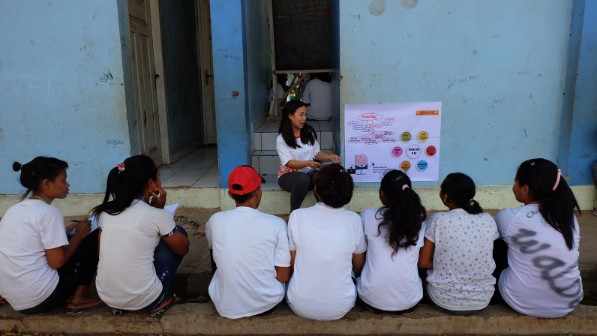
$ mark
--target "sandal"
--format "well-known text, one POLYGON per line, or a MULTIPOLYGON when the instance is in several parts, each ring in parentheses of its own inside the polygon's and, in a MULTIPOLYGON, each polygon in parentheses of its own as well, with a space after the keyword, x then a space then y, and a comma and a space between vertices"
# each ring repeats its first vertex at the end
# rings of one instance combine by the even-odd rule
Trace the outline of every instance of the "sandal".
POLYGON ((111 315, 115 316, 119 316, 124 315, 124 310, 119 309, 117 308, 113 308, 109 307, 111 314, 111 315))
MULTIPOLYGON (((173 294, 169 296, 170 300, 166 305, 160 308, 154 308, 158 310, 152 311, 150 311, 150 316, 153 317, 160 317, 164 315, 170 308, 176 304, 182 303, 184 302, 183 298, 180 297, 175 294, 173 294)), ((166 298, 163 302, 168 300, 168 298, 166 298)))
POLYGON ((86 311, 96 307, 102 304, 103 302, 98 298, 96 299, 91 299, 91 300, 79 303, 68 303, 67 306, 68 314, 71 315, 75 315, 80 314, 86 311))

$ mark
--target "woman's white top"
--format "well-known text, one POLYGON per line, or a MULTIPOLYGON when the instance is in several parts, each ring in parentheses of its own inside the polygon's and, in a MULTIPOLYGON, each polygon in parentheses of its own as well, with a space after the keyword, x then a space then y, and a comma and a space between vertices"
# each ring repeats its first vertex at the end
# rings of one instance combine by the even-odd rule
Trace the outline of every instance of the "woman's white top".
POLYGON ((356 298, 356 289, 351 276, 352 272, 352 255, 366 252, 366 244, 359 215, 343 208, 333 208, 317 202, 313 207, 295 210, 290 214, 288 230, 290 252, 295 251, 294 272, 288 286, 287 297, 287 302, 292 310, 300 316, 311 319, 320 320, 333 320, 341 318, 354 306, 356 298))
POLYGON ((498 285, 503 298, 508 305, 520 313, 536 317, 549 318, 561 317, 569 313, 579 304, 583 297, 583 288, 578 264, 580 236, 578 222, 574 216, 573 248, 569 250, 561 233, 557 231, 546 222, 540 212, 538 204, 531 204, 520 207, 506 209, 499 212, 496 219, 500 235, 508 245, 508 267, 501 273, 498 285))
POLYGON ((154 265, 154 252, 162 236, 166 235, 174 229, 175 225, 172 215, 165 210, 153 207, 142 201, 137 200, 117 216, 104 213, 100 214, 99 225, 101 229, 100 251, 96 282, 97 291, 101 299, 110 307, 128 310, 139 310, 146 307, 158 298, 162 290, 162 285, 156 273, 154 265))
POLYGON ((9 208, 0 222, 0 295, 8 301, 14 310, 18 311, 35 307, 41 303, 53 293, 59 281, 58 271, 49 266, 46 254, 46 250, 68 245, 63 215, 57 208, 38 199, 27 199, 9 208))
POLYGON ((495 268, 495 263, 493 257, 493 241, 499 237, 495 221, 491 215, 486 213, 470 214, 460 208, 445 212, 436 213, 428 220, 425 237, 435 244, 435 248, 433 256, 433 269, 428 271, 428 291, 430 299, 439 306, 445 309, 455 311, 466 311, 481 310, 487 306, 494 292, 495 279, 492 275, 495 268))
POLYGON ((281 134, 279 134, 276 139, 276 147, 280 162, 280 170, 277 177, 279 177, 285 173, 293 171, 309 172, 313 169, 310 167, 305 167, 297 170, 289 168, 286 164, 291 160, 296 160, 300 161, 313 160, 320 151, 320 146, 316 139, 313 145, 302 143, 300 138, 296 138, 296 143, 301 147, 295 148, 289 147, 285 142, 281 134))
POLYGON ((366 262, 361 275, 357 281, 357 289, 359 297, 366 303, 375 308, 387 311, 398 311, 410 309, 420 301, 423 295, 422 283, 418 273, 418 266, 419 253, 424 241, 425 224, 421 228, 415 245, 399 249, 395 255, 388 241, 388 227, 384 225, 379 233, 378 228, 382 220, 382 213, 376 208, 362 210, 361 215, 367 246, 366 262))

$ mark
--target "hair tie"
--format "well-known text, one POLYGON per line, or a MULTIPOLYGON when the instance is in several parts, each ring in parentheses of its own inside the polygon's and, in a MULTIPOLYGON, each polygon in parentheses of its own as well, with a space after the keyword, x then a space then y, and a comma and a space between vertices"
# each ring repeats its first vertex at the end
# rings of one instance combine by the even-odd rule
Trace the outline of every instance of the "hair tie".
POLYGON ((474 202, 476 202, 472 199, 470 199, 468 203, 468 204, 470 207, 474 206, 474 202))
POLYGON ((555 191, 557 188, 559 184, 561 176, 561 170, 559 169, 557 169, 557 174, 555 183, 552 189, 552 191, 555 191))
POLYGON ((125 165, 124 163, 120 163, 116 165, 117 170, 118 168, 118 172, 120 175, 120 173, 125 171, 125 165))
POLYGON ((408 188, 410 187, 406 184, 405 183, 402 187, 402 189, 403 191, 408 188))

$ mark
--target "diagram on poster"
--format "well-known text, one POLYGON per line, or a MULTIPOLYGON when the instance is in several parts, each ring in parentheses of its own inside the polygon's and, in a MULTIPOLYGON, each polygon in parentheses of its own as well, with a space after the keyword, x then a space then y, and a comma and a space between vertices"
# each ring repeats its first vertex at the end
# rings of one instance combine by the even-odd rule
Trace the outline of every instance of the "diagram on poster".
POLYGON ((345 109, 345 167, 352 173, 354 182, 379 182, 386 172, 393 169, 403 170, 413 181, 438 181, 439 172, 441 117, 441 102, 420 102, 418 103, 386 104, 346 104, 345 109))

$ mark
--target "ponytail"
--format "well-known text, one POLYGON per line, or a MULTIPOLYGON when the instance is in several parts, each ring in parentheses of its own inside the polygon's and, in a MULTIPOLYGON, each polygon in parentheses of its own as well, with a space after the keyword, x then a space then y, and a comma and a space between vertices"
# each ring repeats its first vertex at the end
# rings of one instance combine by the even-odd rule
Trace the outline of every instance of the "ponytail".
POLYGON ((68 170, 68 163, 62 160, 55 158, 38 156, 28 163, 24 164, 17 162, 13 162, 12 169, 15 171, 21 171, 19 180, 22 186, 27 189, 21 197, 21 200, 25 199, 30 192, 38 192, 41 182, 45 179, 52 181, 63 171, 68 170))
POLYGON ((382 234, 382 226, 388 230, 388 244, 392 247, 393 251, 392 256, 396 255, 401 247, 406 249, 410 246, 415 246, 418 240, 423 221, 426 219, 426 209, 421 203, 419 195, 412 188, 411 182, 408 176, 401 171, 397 170, 391 170, 385 174, 381 182, 380 189, 380 194, 384 207, 379 209, 376 214, 376 219, 381 219, 378 229, 378 234, 382 234))
POLYGON ((113 215, 118 215, 132 204, 134 200, 142 198, 144 192, 149 179, 157 181, 157 168, 152 159, 144 155, 137 155, 127 159, 122 163, 111 169, 108 175, 103 203, 92 209, 92 213, 98 216, 103 212, 113 215))
POLYGON ((561 233, 565 241, 567 247, 571 250, 574 246, 573 234, 574 228, 574 219, 575 209, 581 215, 580 208, 574 195, 564 178, 561 177, 561 170, 551 161, 541 158, 524 161, 519 167, 516 176, 516 183, 521 186, 528 185, 531 197, 534 201, 539 203, 539 211, 547 223, 557 231, 561 233))
POLYGON ((474 198, 476 191, 476 187, 472 179, 468 176, 462 173, 449 173, 441 184, 441 191, 447 195, 448 199, 454 203, 459 208, 461 208, 470 214, 479 214, 483 212, 483 210, 479 203, 474 198))

